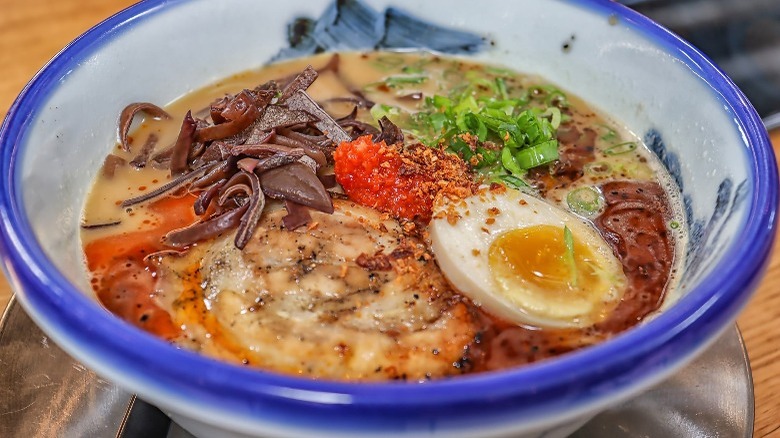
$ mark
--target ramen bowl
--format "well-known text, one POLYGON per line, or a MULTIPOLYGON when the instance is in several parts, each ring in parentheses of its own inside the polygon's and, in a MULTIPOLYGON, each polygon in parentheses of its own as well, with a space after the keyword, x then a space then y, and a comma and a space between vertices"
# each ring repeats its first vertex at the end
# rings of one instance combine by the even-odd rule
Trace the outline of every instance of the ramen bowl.
POLYGON ((599 412, 644 391, 692 361, 732 323, 753 292, 767 262, 775 232, 778 194, 775 161, 764 127, 748 100, 725 75, 695 48, 648 19, 610 0, 519 2, 336 0, 272 2, 245 0, 144 1, 104 21, 71 43, 34 77, 11 108, 0 133, 4 177, 1 198, 3 267, 25 311, 61 348, 101 376, 155 404, 186 429, 199 437, 290 436, 465 436, 565 437, 599 412), (419 383, 353 383, 299 378, 232 365, 177 348, 126 323, 100 307, 89 284, 79 234, 81 210, 89 188, 117 136, 116 117, 128 102, 167 102, 215 80, 268 63, 324 51, 376 49, 421 49, 503 65, 527 73, 539 75, 580 97, 630 129, 656 154, 680 190, 687 232, 673 303, 637 326, 601 344, 523 367, 419 383))

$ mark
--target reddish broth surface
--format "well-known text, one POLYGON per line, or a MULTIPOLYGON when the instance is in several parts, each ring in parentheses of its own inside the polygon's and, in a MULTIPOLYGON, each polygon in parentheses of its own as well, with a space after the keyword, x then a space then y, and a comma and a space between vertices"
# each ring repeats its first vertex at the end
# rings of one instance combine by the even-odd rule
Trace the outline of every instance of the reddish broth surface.
POLYGON ((108 310, 138 327, 167 339, 173 339, 178 335, 179 329, 173 325, 170 315, 156 304, 153 297, 155 279, 153 267, 144 261, 145 256, 164 249, 160 238, 170 230, 186 226, 197 219, 192 209, 193 196, 188 196, 162 198, 149 206, 159 219, 155 226, 146 230, 111 235, 91 242, 85 246, 85 254, 89 270, 93 273, 92 285, 99 299, 108 310))

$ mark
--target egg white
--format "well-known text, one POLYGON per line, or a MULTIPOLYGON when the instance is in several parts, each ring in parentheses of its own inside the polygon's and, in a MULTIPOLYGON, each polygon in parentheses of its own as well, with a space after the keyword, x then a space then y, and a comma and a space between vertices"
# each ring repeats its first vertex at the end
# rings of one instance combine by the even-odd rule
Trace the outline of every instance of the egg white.
POLYGON ((607 243, 595 229, 581 218, 546 201, 514 189, 490 190, 485 188, 469 198, 457 200, 441 198, 434 205, 434 216, 429 227, 431 248, 442 271, 454 287, 490 313, 515 323, 540 327, 586 327, 604 319, 620 300, 627 282, 620 263, 607 243), (509 294, 503 291, 489 265, 489 249, 496 238, 506 232, 538 225, 549 225, 561 228, 568 227, 575 239, 587 246, 591 251, 598 271, 607 278, 600 290, 589 290, 586 296, 577 296, 565 302, 546 302, 544 290, 514 290, 509 294))

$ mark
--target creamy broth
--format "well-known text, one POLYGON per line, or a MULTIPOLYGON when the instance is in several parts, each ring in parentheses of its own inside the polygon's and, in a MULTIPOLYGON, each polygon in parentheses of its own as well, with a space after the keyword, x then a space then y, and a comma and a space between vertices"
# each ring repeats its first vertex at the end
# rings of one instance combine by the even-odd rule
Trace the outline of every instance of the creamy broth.
MULTIPOLYGON (((165 107, 172 119, 158 120, 146 116, 131 132, 129 153, 118 144, 110 153, 120 164, 105 164, 84 206, 82 236, 86 260, 96 294, 108 309, 137 326, 177 344, 223 360, 295 375, 344 380, 420 380, 507 368, 546 359, 606 340, 652 315, 662 305, 682 258, 682 217, 673 186, 654 157, 631 132, 588 107, 584 102, 545 83, 542 79, 487 66, 427 54, 341 53, 337 71, 323 71, 306 92, 336 119, 349 115, 358 100, 376 103, 372 108, 358 105, 356 119, 376 126, 376 118, 384 114, 404 131, 406 144, 430 141, 438 133, 415 114, 425 108, 425 97, 447 95, 471 83, 477 96, 489 92, 487 84, 497 84, 506 98, 527 98, 528 107, 557 107, 548 118, 561 117, 557 133, 559 159, 522 173, 521 188, 565 210, 572 210, 601 233, 620 261, 628 283, 621 300, 600 320, 585 327, 536 327, 502 319, 465 296, 439 271, 423 222, 403 219, 359 205, 337 187, 332 191, 334 214, 312 211, 308 224, 292 230, 284 226, 285 204, 269 198, 251 239, 242 250, 233 245, 234 232, 180 248, 166 247, 160 240, 168 231, 183 228, 199 220, 192 207, 202 190, 182 190, 128 207, 121 204, 171 181, 171 170, 148 159, 139 168, 131 164, 150 137, 157 140, 152 157, 177 142, 181 121, 190 110, 194 118, 209 121, 209 107, 216 99, 296 74, 309 65, 319 68, 333 60, 329 54, 271 66, 233 76, 186 95, 165 107), (598 205, 591 205, 589 195, 598 197, 598 205)), ((481 143, 463 166, 476 168, 473 183, 496 191, 520 180, 480 164, 491 154, 491 142, 481 143)))

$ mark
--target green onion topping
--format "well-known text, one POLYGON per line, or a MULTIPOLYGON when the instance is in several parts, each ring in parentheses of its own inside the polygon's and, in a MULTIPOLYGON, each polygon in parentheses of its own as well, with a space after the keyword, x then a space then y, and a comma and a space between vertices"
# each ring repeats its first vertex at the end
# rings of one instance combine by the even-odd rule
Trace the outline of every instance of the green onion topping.
POLYGON ((384 82, 388 87, 395 88, 401 88, 410 85, 416 85, 424 83, 428 78, 423 75, 415 75, 411 76, 393 76, 386 78, 384 82))
POLYGON ((584 216, 590 216, 600 211, 604 203, 603 196, 596 188, 590 187, 581 187, 569 192, 566 199, 570 209, 575 213, 584 216))
POLYGON ((612 168, 608 163, 600 161, 586 163, 584 167, 584 172, 590 175, 597 176, 609 176, 612 172, 612 168))
MULTIPOLYGON (((561 90, 548 85, 525 88, 518 86, 513 77, 502 70, 478 71, 459 71, 455 69, 444 71, 445 75, 458 75, 465 84, 455 88, 446 95, 435 94, 426 96, 418 112, 394 114, 386 108, 376 106, 370 111, 376 120, 385 115, 411 133, 421 142, 430 146, 444 145, 449 151, 458 154, 488 181, 501 181, 514 186, 527 186, 524 182, 520 184, 528 170, 554 161, 559 158, 557 128, 570 117, 560 112, 567 104, 567 97, 561 90)), ((401 87, 424 82, 429 78, 420 74, 414 65, 402 68, 403 74, 388 77, 383 82, 390 87, 401 87)))
POLYGON ((621 143, 613 146, 605 150, 604 153, 607 155, 618 155, 630 152, 637 148, 637 144, 634 142, 624 142, 626 143, 621 143))
POLYGON ((563 235, 564 233, 564 242, 566 249, 564 256, 564 260, 570 269, 570 285, 576 288, 578 284, 578 276, 576 264, 574 254, 574 242, 573 235, 571 231, 568 226, 564 226, 563 235))

